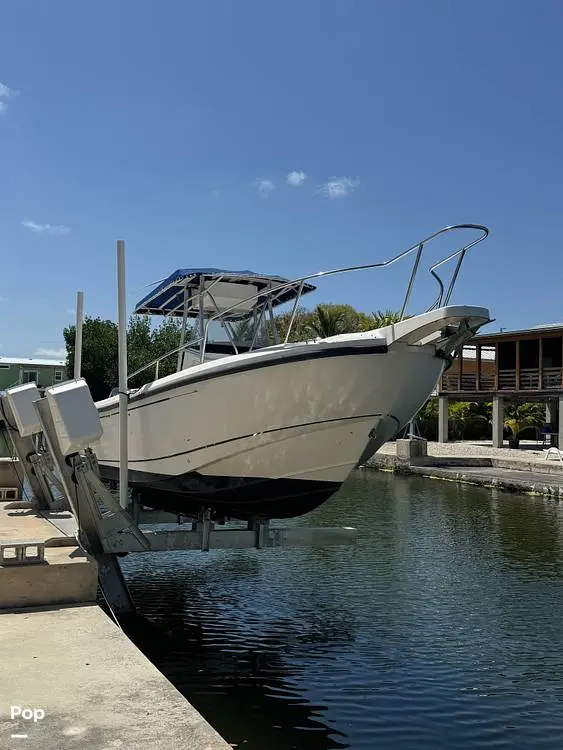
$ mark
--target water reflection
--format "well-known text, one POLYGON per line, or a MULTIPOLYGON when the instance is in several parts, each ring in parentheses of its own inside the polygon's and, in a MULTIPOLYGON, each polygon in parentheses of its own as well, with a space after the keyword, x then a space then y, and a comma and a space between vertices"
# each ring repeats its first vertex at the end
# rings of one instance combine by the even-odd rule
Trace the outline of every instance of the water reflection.
MULTIPOLYGON (((128 578, 135 600, 150 622, 135 622, 131 634, 150 658, 230 742, 240 745, 248 744, 250 737, 268 737, 268 748, 301 748, 306 735, 306 747, 315 750, 349 747, 344 734, 322 720, 327 705, 306 697, 294 679, 303 673, 303 665, 292 664, 283 657, 289 651, 301 654, 301 662, 315 658, 315 652, 346 646, 354 641, 354 624, 328 599, 296 609, 281 607, 267 597, 254 602, 251 594, 253 582, 258 584, 262 572, 259 559, 237 554, 211 553, 201 566, 197 565, 188 574, 175 568, 179 557, 165 575, 160 561, 148 556, 135 565, 128 578), (222 585, 226 579, 236 584, 232 588, 222 585), (241 607, 246 614, 241 621, 241 607)), ((191 555, 183 562, 190 564, 191 555)))
POLYGON ((246 748, 321 750, 327 748, 478 748, 494 745, 517 748, 559 748, 563 728, 563 623, 558 606, 563 592, 561 561, 561 507, 557 503, 451 483, 365 472, 358 472, 332 501, 294 523, 314 525, 354 525, 362 530, 356 546, 349 548, 211 552, 129 557, 123 562, 136 602, 158 630, 136 633, 146 653, 228 740, 246 748))
POLYGON ((533 572, 542 575, 551 575, 559 577, 561 573, 561 506, 556 502, 549 499, 530 497, 522 498, 508 496, 508 500, 497 504, 497 527, 500 550, 505 557, 527 573, 533 572))

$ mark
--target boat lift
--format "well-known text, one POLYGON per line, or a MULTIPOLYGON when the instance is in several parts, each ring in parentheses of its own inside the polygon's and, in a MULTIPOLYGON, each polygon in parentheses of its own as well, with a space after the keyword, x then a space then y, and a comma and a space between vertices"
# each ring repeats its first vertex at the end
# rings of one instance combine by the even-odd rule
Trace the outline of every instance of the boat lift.
MULTIPOLYGON (((42 396, 34 382, 7 389, 0 398, 0 412, 32 493, 31 507, 46 517, 60 518, 61 511, 71 511, 72 535, 65 537, 68 545, 78 544, 97 561, 100 587, 111 610, 117 615, 132 613, 136 610, 117 559, 129 553, 222 549, 327 546, 354 543, 358 530, 347 527, 277 527, 267 519, 255 517, 245 526, 216 528, 209 509, 203 508, 197 519, 142 509, 134 498, 130 500, 128 480, 127 429, 127 410, 128 406, 124 242, 117 241, 119 333, 120 456, 119 501, 100 478, 94 446, 102 436, 101 421, 87 384, 81 376, 83 293, 78 291, 77 307, 74 378, 46 389, 42 396)), ((29 542, 42 555, 45 543, 29 542)), ((23 548, 17 552, 22 560, 27 559, 23 548)))
MULTIPOLYGON (((0 411, 32 493, 31 507, 46 516, 60 517, 61 511, 70 511, 73 536, 67 536, 67 544, 78 544, 97 561, 100 587, 111 610, 118 616, 133 612, 135 608, 117 558, 129 553, 192 550, 208 551, 212 549, 293 547, 350 544, 356 539, 357 530, 352 528, 277 527, 261 517, 250 520, 245 528, 215 528, 209 509, 203 508, 197 520, 140 508, 135 498, 131 502, 128 484, 127 411, 128 406, 124 242, 117 241, 119 336, 120 449, 120 483, 118 500, 100 478, 94 446, 102 435, 101 421, 86 382, 81 376, 83 293, 78 291, 77 303, 74 379, 46 389, 43 397, 34 382, 7 389, 0 399, 0 411)), ((45 543, 33 543, 41 556, 45 543)), ((25 549, 17 550, 22 561, 26 559, 25 549)))

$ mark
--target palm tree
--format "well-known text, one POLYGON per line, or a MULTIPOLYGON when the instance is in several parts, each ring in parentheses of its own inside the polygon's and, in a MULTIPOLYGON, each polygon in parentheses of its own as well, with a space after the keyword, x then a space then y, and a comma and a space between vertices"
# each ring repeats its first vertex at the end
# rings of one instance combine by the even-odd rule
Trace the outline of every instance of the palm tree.
POLYGON ((399 312, 388 309, 383 311, 379 309, 371 314, 374 328, 380 328, 400 322, 401 317, 399 312))
POLYGON ((541 404, 529 403, 513 404, 507 408, 507 417, 504 424, 511 430, 511 437, 509 437, 509 447, 519 448, 520 435, 527 429, 531 427, 540 427, 544 421, 544 412, 541 404))
POLYGON ((320 338, 324 338, 345 333, 345 324, 343 311, 338 309, 333 306, 322 305, 318 305, 315 310, 309 322, 309 327, 312 332, 320 338))

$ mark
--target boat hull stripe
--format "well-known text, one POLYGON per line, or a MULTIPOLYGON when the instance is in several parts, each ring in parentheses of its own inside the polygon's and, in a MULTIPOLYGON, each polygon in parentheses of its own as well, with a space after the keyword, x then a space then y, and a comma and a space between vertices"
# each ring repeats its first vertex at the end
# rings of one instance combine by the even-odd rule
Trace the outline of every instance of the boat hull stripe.
MULTIPOLYGON (((162 461, 194 453, 203 450, 213 448, 231 443, 240 440, 252 438, 257 433, 248 433, 205 445, 200 446, 168 455, 139 459, 128 459, 129 465, 139 463, 150 463, 154 461, 162 461)), ((278 427, 264 430, 257 434, 261 435, 276 434, 287 430, 298 429, 305 427, 315 427, 319 425, 341 422, 352 420, 356 421, 368 418, 377 418, 382 416, 381 412, 380 413, 366 414, 307 422, 282 427, 278 427)), ((107 465, 118 464, 118 460, 111 461, 103 459, 100 462, 107 465)))
MULTIPOLYGON (((279 366, 291 363, 316 359, 345 356, 361 356, 388 353, 388 346, 384 344, 322 348, 315 351, 303 352, 292 356, 287 354, 285 356, 268 359, 264 357, 259 357, 235 367, 230 367, 216 371, 211 370, 192 377, 186 377, 184 381, 176 379, 172 382, 159 386, 154 384, 149 394, 141 395, 142 399, 162 394, 172 390, 176 390, 181 387, 218 378, 273 366, 279 366)), ((106 412, 117 413, 117 404, 99 407, 100 417, 109 416, 106 412)), ((129 406, 129 411, 142 407, 144 404, 136 404, 134 395, 129 406)), ((183 372, 189 373, 189 369, 183 372)))

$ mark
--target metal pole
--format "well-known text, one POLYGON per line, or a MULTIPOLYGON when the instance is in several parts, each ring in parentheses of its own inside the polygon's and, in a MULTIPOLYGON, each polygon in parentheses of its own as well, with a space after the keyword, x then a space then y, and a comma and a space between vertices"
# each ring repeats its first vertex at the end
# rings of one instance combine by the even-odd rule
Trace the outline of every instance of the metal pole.
MULTIPOLYGON (((187 284, 184 287, 184 292, 183 296, 184 304, 183 309, 182 324, 180 338, 180 348, 178 352, 177 365, 177 372, 179 372, 182 368, 185 350, 183 348, 185 341, 187 322, 188 306, 189 298, 187 284)), ((158 379, 158 363, 157 366, 157 370, 156 379, 158 379)))
POLYGON ((404 319, 410 297, 417 272, 421 256, 423 249, 423 243, 420 243, 415 260, 411 274, 406 294, 400 314, 400 322, 404 319))
POLYGON ((81 375, 82 345, 83 321, 83 305, 84 293, 81 291, 77 291, 76 314, 75 341, 74 366, 74 379, 79 379, 81 375))
POLYGON ((204 359, 205 344, 204 340, 204 312, 205 290, 205 278, 202 274, 200 278, 199 291, 199 319, 200 341, 200 362, 203 363, 204 359))
POLYGON ((270 296, 268 299, 268 306, 271 324, 273 333, 274 343, 276 345, 280 344, 279 336, 279 332, 276 323, 273 311, 272 301, 270 296))
POLYGON ((118 308, 118 348, 119 370, 119 496, 121 508, 127 508, 128 502, 128 415, 127 360, 127 331, 126 308, 125 277, 125 252, 123 240, 117 240, 117 247, 118 308))
POLYGON ((298 304, 300 300, 304 286, 304 280, 301 280, 296 298, 293 306, 290 320, 284 342, 284 344, 287 344, 289 339, 296 314, 297 310, 298 304))

